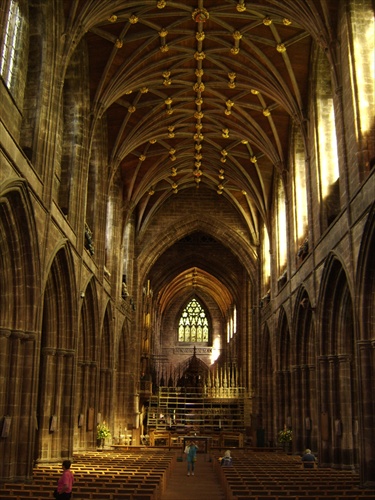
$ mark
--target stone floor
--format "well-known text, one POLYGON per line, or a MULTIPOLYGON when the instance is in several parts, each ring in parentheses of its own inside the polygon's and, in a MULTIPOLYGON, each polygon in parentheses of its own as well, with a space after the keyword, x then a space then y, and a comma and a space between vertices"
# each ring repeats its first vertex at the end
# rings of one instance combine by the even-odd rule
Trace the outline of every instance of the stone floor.
POLYGON ((186 461, 176 463, 168 480, 166 491, 161 496, 161 500, 225 500, 225 496, 220 484, 217 476, 214 471, 212 462, 208 461, 208 457, 199 454, 195 466, 195 472, 194 476, 187 476, 187 465, 186 461))

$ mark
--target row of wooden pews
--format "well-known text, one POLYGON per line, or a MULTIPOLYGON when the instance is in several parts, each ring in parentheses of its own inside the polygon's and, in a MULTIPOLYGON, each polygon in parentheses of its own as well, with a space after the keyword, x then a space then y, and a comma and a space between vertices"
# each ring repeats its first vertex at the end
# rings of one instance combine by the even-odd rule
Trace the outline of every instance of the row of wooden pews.
MULTIPOLYGON (((72 500, 161 500, 162 495, 166 488, 168 478, 176 461, 176 452, 165 450, 146 448, 141 450, 111 451, 92 452, 75 455, 73 460, 72 467, 75 478, 72 500)), ((52 493, 62 472, 61 464, 40 464, 35 467, 33 474, 33 481, 28 483, 6 483, 0 486, 0 500, 12 500, 49 499, 53 498, 52 493)))
POLYGON ((222 487, 226 494, 227 500, 358 500, 375 500, 375 490, 359 489, 359 477, 357 473, 350 471, 342 471, 325 468, 304 469, 301 465, 301 458, 283 453, 267 452, 262 453, 236 449, 232 451, 233 461, 233 467, 221 467, 219 461, 220 453, 214 452, 214 466, 220 479, 222 487))
MULTIPOLYGON (((359 489, 359 478, 357 473, 350 471, 340 471, 326 468, 302 469, 300 457, 274 452, 259 452, 236 448, 232 453, 234 466, 222 468, 219 462, 220 450, 212 450, 211 456, 227 500, 375 500, 375 490, 359 489)), ((166 490, 167 482, 176 462, 176 451, 157 448, 143 448, 145 449, 107 451, 84 453, 74 456, 72 468, 75 475, 74 493, 72 500, 163 500, 163 494, 166 490)), ((34 468, 33 481, 21 483, 7 483, 0 486, 0 500, 10 500, 51 499, 53 491, 62 471, 60 462, 55 464, 40 464, 34 468)))

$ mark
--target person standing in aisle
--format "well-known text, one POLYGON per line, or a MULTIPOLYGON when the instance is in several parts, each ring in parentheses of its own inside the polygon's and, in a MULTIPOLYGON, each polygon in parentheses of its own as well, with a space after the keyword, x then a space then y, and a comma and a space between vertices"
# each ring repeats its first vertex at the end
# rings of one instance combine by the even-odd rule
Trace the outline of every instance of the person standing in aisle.
POLYGON ((190 472, 192 476, 194 476, 195 466, 195 465, 197 454, 198 446, 196 445, 194 441, 190 441, 189 445, 187 446, 189 447, 187 455, 187 475, 190 476, 190 472))
POLYGON ((74 475, 70 469, 71 465, 71 460, 64 460, 62 464, 63 472, 57 483, 57 488, 54 492, 54 498, 58 500, 70 500, 72 495, 72 489, 74 481, 74 475))

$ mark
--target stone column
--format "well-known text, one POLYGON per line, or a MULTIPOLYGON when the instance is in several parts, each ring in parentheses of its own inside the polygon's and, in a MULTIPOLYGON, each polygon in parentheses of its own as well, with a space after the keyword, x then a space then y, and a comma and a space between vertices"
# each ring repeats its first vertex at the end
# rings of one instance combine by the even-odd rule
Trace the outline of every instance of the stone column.
POLYGON ((97 365, 95 361, 90 361, 85 368, 85 384, 84 388, 87 392, 87 398, 88 408, 94 408, 94 430, 92 436, 88 435, 88 440, 92 441, 95 447, 96 445, 96 435, 97 415, 98 411, 99 411, 97 403, 97 365))
MULTIPOLYGON (((1 398, 1 403, 4 413, 8 413, 8 408, 6 404, 7 396, 10 391, 10 382, 8 378, 9 372, 9 362, 10 364, 9 353, 11 344, 10 337, 11 331, 2 328, 0 331, 0 376, 1 398)), ((9 462, 8 458, 9 450, 8 438, 4 439, 0 439, 0 455, 2 458, 0 461, 0 479, 5 479, 10 477, 10 473, 8 464, 9 462)), ((0 420, 1 424, 3 424, 3 419, 0 420)))
POLYGON ((292 409, 288 408, 289 415, 293 416, 292 417, 292 421, 290 423, 292 428, 293 434, 292 446, 293 450, 298 450, 301 445, 301 437, 297 441, 297 437, 302 433, 302 429, 301 416, 303 412, 303 393, 301 373, 301 366, 293 366, 291 373, 291 382, 292 392, 290 397, 293 402, 292 406, 293 410, 293 415, 291 415, 292 409))
POLYGON ((308 378, 309 380, 308 365, 302 365, 300 371, 300 382, 301 386, 300 403, 301 401, 300 408, 299 420, 296 424, 296 433, 301 437, 297 443, 296 441, 297 450, 302 451, 307 448, 311 446, 310 441, 310 429, 308 429, 306 423, 306 419, 310 419, 309 402, 309 397, 308 378))
POLYGON ((76 391, 75 357, 76 351, 73 349, 65 351, 65 381, 66 393, 63 402, 63 410, 62 417, 64 424, 64 433, 62 445, 62 456, 72 456, 74 447, 73 443, 74 441, 74 434, 78 421, 78 413, 77 402, 75 397, 76 391), (65 427, 67 431, 65 434, 65 427))
POLYGON ((36 336, 33 331, 25 334, 24 338, 21 342, 23 354, 22 369, 22 392, 21 401, 19 409, 19 418, 18 443, 23 443, 18 456, 17 463, 18 472, 17 477, 32 477, 33 471, 34 448, 35 432, 35 406, 37 398, 37 388, 35 382, 36 373, 35 366, 36 340, 36 336))
POLYGON ((49 432, 50 420, 53 410, 53 399, 55 392, 55 362, 56 348, 42 348, 41 355, 41 368, 39 376, 40 381, 38 411, 39 415, 38 424, 38 445, 39 451, 38 456, 38 460, 43 461, 50 460, 52 451, 51 448, 52 437, 49 432))
POLYGON ((351 359, 349 355, 338 355, 338 370, 339 392, 338 396, 340 409, 340 423, 341 427, 339 430, 341 434, 339 442, 340 446, 341 464, 346 468, 350 468, 354 467, 354 455, 353 450, 354 446, 353 433, 353 417, 352 382, 351 359))
MULTIPOLYGON (((93 445, 97 446, 96 445, 96 429, 92 431, 95 435, 94 434, 88 435, 89 426, 92 422, 89 422, 89 410, 90 406, 89 389, 89 377, 90 379, 89 364, 86 362, 79 362, 78 365, 78 373, 77 382, 79 385, 79 393, 78 397, 80 398, 77 402, 77 407, 84 416, 85 425, 80 431, 80 446, 82 449, 86 449, 93 445), (94 438, 95 442, 92 442, 94 438)), ((92 408, 95 405, 91 404, 92 408)))
POLYGON ((319 369, 320 407, 320 439, 319 460, 319 464, 329 466, 331 461, 329 453, 330 447, 330 429, 329 422, 330 418, 328 397, 329 389, 329 373, 328 356, 320 356, 318 359, 319 365, 319 369))
POLYGON ((9 338, 11 333, 10 330, 0 329, 0 400, 4 401, 7 383, 7 378, 9 371, 9 347, 10 343, 9 338))
POLYGON ((330 355, 328 358, 328 381, 327 386, 328 394, 327 392, 328 400, 327 398, 329 416, 330 418, 329 422, 330 428, 330 441, 329 445, 330 449, 330 462, 331 466, 340 462, 339 456, 340 448, 338 444, 337 427, 337 418, 339 410, 339 392, 338 369, 337 367, 338 359, 336 355, 330 355))
MULTIPOLYGON (((283 428, 285 421, 283 402, 283 372, 278 370, 275 374, 275 396, 276 402, 275 400, 276 406, 275 404, 276 410, 276 427, 277 425, 276 433, 283 428)), ((277 435, 276 438, 277 441, 277 435)))
POLYGON ((20 456, 18 449, 18 431, 20 423, 21 406, 23 374, 23 356, 21 343, 23 339, 28 337, 22 332, 16 331, 12 331, 10 338, 10 343, 8 353, 8 359, 6 362, 7 367, 10 368, 6 388, 8 386, 6 402, 6 406, 7 415, 12 418, 8 437, 6 438, 6 444, 2 460, 8 463, 8 475, 11 477, 17 477, 17 461, 19 457, 23 461, 27 457, 22 457, 22 451, 20 456))
POLYGON ((362 340, 357 343, 358 348, 360 389, 360 429, 359 438, 361 442, 360 448, 361 452, 360 461, 360 478, 361 484, 368 487, 375 488, 375 416, 373 411, 375 387, 375 377, 374 373, 375 367, 375 340, 362 340))
POLYGON ((318 420, 318 410, 317 381, 317 371, 315 365, 311 365, 308 367, 309 373, 309 393, 308 410, 309 408, 311 422, 310 447, 312 450, 317 451, 318 449, 318 429, 319 425, 318 420))
POLYGON ((61 419, 61 414, 62 398, 65 397, 64 369, 64 351, 60 350, 56 350, 56 362, 55 369, 56 373, 55 378, 54 391, 52 394, 54 395, 53 400, 52 414, 56 416, 58 421, 57 429, 61 432, 61 428, 62 424, 61 419))

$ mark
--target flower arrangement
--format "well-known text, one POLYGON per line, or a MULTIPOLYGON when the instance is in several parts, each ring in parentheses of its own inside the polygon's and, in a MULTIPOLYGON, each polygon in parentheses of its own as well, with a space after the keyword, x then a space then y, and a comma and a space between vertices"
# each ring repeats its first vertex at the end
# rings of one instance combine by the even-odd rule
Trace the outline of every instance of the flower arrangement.
POLYGON ((105 421, 101 422, 103 423, 97 425, 97 439, 99 440, 103 440, 111 436, 111 434, 109 429, 105 421))
POLYGON ((279 442, 282 443, 288 443, 292 441, 292 430, 285 427, 284 428, 283 430, 279 431, 278 436, 279 442))

